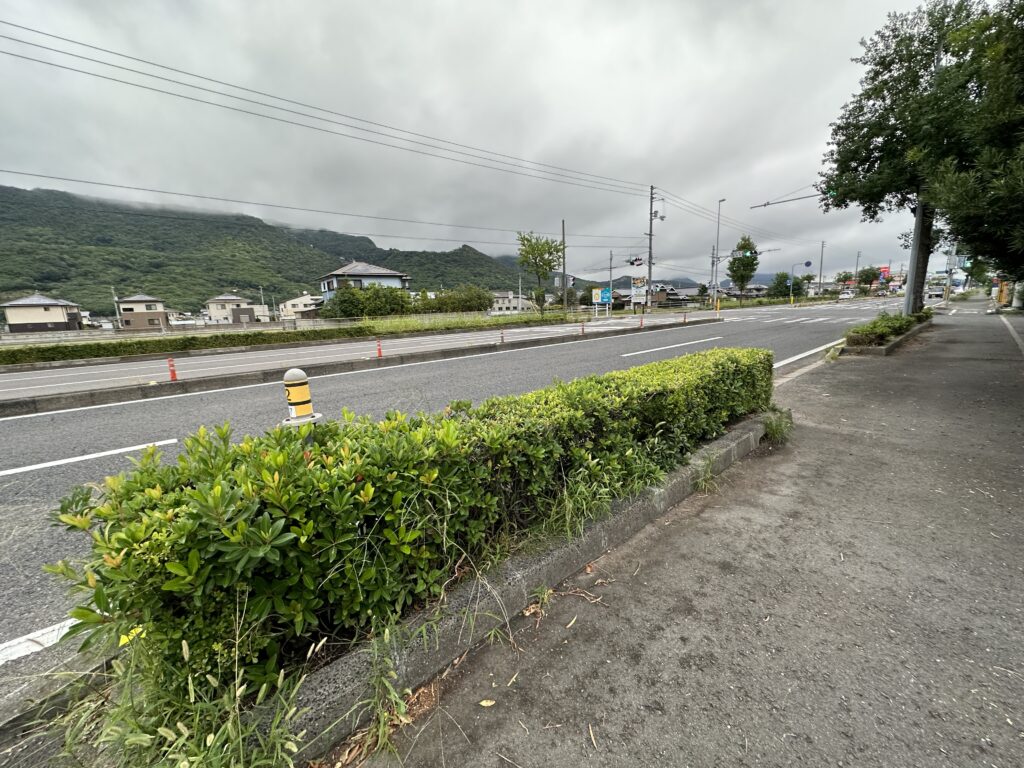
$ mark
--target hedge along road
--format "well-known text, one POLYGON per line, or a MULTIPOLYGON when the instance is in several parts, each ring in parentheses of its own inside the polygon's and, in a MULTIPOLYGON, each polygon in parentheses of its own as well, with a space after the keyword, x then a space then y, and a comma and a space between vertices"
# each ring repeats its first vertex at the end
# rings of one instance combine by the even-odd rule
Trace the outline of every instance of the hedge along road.
MULTIPOLYGON (((180 440, 200 427, 230 421, 236 435, 261 432, 277 424, 286 413, 283 386, 264 385, 164 399, 0 419, 0 500, 0 524, 4 541, 0 562, 0 600, 8 609, 0 628, 0 644, 61 622, 71 602, 53 577, 41 576, 41 565, 61 558, 81 555, 81 539, 49 525, 47 513, 73 485, 96 481, 131 467, 124 452, 22 471, 27 467, 161 441, 180 440)), ((478 402, 490 396, 527 392, 548 385, 553 381, 626 368, 716 346, 754 346, 772 349, 778 362, 799 357, 789 364, 796 368, 809 361, 801 356, 841 337, 845 327, 873 316, 881 306, 806 308, 738 312, 727 323, 670 328, 626 336, 574 339, 562 344, 319 377, 312 381, 314 406, 328 417, 336 416, 344 406, 358 413, 381 415, 388 410, 437 411, 456 398, 478 402)), ((161 446, 165 457, 173 457, 180 449, 180 441, 161 446)))

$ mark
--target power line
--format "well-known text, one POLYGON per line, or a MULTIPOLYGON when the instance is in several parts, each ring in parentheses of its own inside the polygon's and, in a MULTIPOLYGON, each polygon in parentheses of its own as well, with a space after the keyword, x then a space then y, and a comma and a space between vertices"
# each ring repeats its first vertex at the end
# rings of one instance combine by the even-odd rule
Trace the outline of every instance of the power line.
MULTIPOLYGON (((544 171, 519 164, 483 156, 455 149, 446 149, 427 142, 404 138, 381 131, 365 128, 355 125, 243 97, 126 67, 112 63, 0 34, 0 38, 98 64, 150 78, 259 106, 347 128, 430 148, 525 170, 537 171, 548 175, 582 181, 590 181, 577 176, 551 171, 544 171)), ((602 182, 608 186, 629 191, 640 191, 633 188, 610 183, 602 182)))
MULTIPOLYGON (((803 240, 799 238, 789 237, 757 225, 753 225, 735 218, 724 215, 720 217, 721 222, 736 230, 748 232, 772 239, 798 244, 809 244, 816 241, 803 240)), ((658 191, 664 195, 666 202, 684 211, 708 220, 718 221, 719 217, 717 212, 693 202, 659 187, 658 191)))
POLYGON ((594 186, 602 182, 586 184, 568 180, 541 176, 511 169, 498 167, 472 161, 429 152, 330 129, 280 117, 203 99, 72 67, 8 51, 0 50, 0 54, 125 85, 178 98, 272 121, 304 128, 315 131, 426 156, 529 178, 636 197, 646 196, 610 186, 594 186))
MULTIPOLYGON (((97 46, 76 40, 0 19, 0 23, 46 37, 66 42, 126 59, 227 87, 333 115, 421 138, 509 159, 607 181, 617 182, 643 188, 645 184, 575 170, 468 145, 400 128, 283 97, 220 80, 97 46)), ((105 62, 100 62, 112 66, 118 66, 105 62)), ((76 55, 61 51, 70 55, 76 55)))
MULTIPOLYGON (((0 168, 0 173, 96 186, 109 188, 151 193, 179 197, 244 205, 258 206, 275 209, 384 221, 474 230, 515 233, 524 230, 518 229, 458 224, 363 214, 247 200, 210 195, 196 194, 131 185, 120 184, 53 175, 26 172, 0 168)), ((625 236, 574 234, 573 237, 585 237, 599 239, 626 239, 635 240, 636 236, 625 236)), ((555 235, 550 232, 537 232, 543 235, 555 235)))
MULTIPOLYGON (((250 217, 243 214, 208 214, 204 216, 171 215, 85 206, 49 205, 52 208, 86 212, 94 214, 152 218, 175 221, 188 221, 217 226, 228 226, 241 227, 243 222, 227 220, 233 217, 251 218, 266 226, 273 226, 256 217, 250 217)), ((357 237, 370 237, 470 244, 483 245, 497 245, 515 248, 518 244, 514 242, 431 237, 416 235, 403 235, 384 233, 373 233, 330 230, 335 234, 357 237)), ((574 248, 597 248, 606 249, 607 245, 594 245, 575 245, 574 248)), ((282 229, 298 230, 298 228, 286 226, 282 229)))

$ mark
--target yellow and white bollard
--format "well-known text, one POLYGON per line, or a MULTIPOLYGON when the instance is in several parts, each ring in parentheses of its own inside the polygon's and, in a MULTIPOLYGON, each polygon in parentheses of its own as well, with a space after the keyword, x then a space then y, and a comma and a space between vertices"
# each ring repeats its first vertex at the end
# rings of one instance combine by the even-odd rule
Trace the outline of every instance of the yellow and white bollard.
POLYGON ((302 369, 292 368, 286 372, 283 379, 287 400, 289 416, 282 421, 283 426, 299 426, 310 423, 315 423, 322 418, 322 414, 315 413, 313 408, 308 377, 302 369))

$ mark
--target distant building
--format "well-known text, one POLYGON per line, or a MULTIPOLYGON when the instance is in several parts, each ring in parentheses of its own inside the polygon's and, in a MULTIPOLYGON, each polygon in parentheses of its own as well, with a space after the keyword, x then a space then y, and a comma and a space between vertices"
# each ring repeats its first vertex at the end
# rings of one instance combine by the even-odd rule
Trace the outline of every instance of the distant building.
POLYGON ((145 294, 139 294, 117 300, 122 329, 135 331, 156 330, 166 330, 169 326, 168 312, 162 300, 145 294))
POLYGON ((514 291, 494 291, 491 312, 493 314, 511 314, 523 312, 537 312, 537 306, 529 297, 519 294, 514 291))
POLYGON ((278 304, 278 319, 285 320, 316 318, 325 300, 322 296, 304 293, 300 296, 278 304))
POLYGON ((207 300, 204 304, 210 322, 217 323, 231 323, 236 324, 260 322, 266 322, 270 320, 269 311, 266 305, 255 305, 247 299, 233 294, 223 294, 207 300))
POLYGON ((319 279, 324 301, 330 300, 340 287, 347 285, 357 289, 362 289, 372 285, 378 285, 408 290, 411 282, 411 277, 407 274, 362 262, 354 261, 324 276, 319 279))
POLYGON ((7 320, 8 331, 12 333, 21 333, 76 330, 82 329, 82 314, 78 304, 61 299, 55 299, 37 293, 0 305, 4 310, 7 320))

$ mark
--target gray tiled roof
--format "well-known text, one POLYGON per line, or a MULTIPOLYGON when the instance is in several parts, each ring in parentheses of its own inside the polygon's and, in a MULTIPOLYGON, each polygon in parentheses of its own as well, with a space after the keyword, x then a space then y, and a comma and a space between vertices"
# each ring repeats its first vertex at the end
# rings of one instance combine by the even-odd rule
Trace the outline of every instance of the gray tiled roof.
POLYGON ((132 296, 121 298, 117 301, 122 302, 162 302, 162 299, 157 298, 144 294, 137 294, 132 296))
POLYGON ((224 294, 211 298, 206 301, 207 304, 219 301, 226 302, 230 301, 250 303, 248 299, 232 294, 224 294))
POLYGON ((4 307, 33 306, 70 306, 75 307, 80 306, 75 303, 61 299, 54 299, 38 293, 28 296, 13 300, 0 305, 4 307))
POLYGON ((324 277, 331 276, 356 277, 392 277, 409 278, 408 274, 385 268, 359 261, 354 261, 324 276, 324 277))

